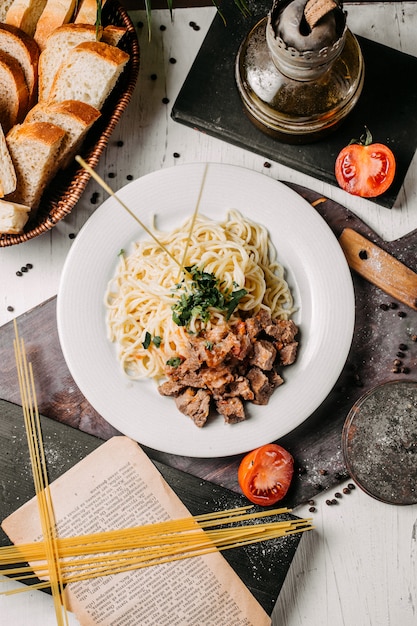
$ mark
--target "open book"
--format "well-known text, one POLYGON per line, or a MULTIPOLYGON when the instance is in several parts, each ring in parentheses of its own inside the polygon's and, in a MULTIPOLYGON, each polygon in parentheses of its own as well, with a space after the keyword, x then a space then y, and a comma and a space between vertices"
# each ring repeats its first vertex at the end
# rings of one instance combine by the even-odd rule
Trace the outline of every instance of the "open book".
MULTIPOLYGON (((271 619, 252 595, 219 551, 209 554, 120 574, 69 584, 66 589, 68 605, 83 626, 197 626, 213 624, 232 626, 262 626, 271 624, 271 619)), ((59 537, 73 536, 185 517, 190 513, 137 443, 126 437, 120 436, 111 439, 95 450, 50 485, 59 537)), ((34 498, 3 521, 2 528, 15 544, 36 541, 42 539, 41 526, 36 499, 34 498)))

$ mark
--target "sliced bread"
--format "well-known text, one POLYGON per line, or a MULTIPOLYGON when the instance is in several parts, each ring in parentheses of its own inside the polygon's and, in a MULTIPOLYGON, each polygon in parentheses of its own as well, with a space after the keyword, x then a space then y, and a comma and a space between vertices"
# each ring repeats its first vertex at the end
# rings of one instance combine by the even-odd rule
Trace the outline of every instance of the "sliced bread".
POLYGON ((34 38, 40 49, 43 50, 46 44, 47 39, 50 33, 54 31, 58 27, 71 21, 76 5, 76 0, 47 0, 46 5, 37 23, 36 29, 34 34, 34 38))
MULTIPOLYGON (((78 4, 79 7, 74 20, 75 23, 86 24, 90 24, 95 25, 97 20, 97 0, 81 0, 78 4)), ((107 0, 102 0, 102 8, 107 0)))
POLYGON ((118 79, 129 59, 129 55, 125 52, 118 48, 102 42, 84 42, 69 51, 67 58, 60 66, 53 80, 49 97, 51 101, 78 100, 85 102, 100 110, 108 96, 115 86, 118 79))
POLYGON ((31 109, 25 119, 25 122, 48 122, 57 125, 65 131, 66 135, 61 145, 59 153, 59 166, 63 168, 67 167, 73 160, 78 150, 88 131, 94 123, 101 115, 100 111, 90 105, 83 102, 72 100, 67 101, 52 103, 45 101, 40 102, 31 109))
POLYGON ((16 203, 3 200, 0 199, 0 233, 13 234, 19 234, 23 232, 24 227, 29 219, 30 207, 16 203))
POLYGON ((29 93, 29 106, 33 105, 37 98, 38 65, 40 50, 34 39, 18 28, 8 24, 0 23, 0 50, 9 54, 17 60, 22 68, 25 78, 29 93))
POLYGON ((8 149, 3 131, 0 124, 0 198, 13 192, 16 188, 16 175, 13 163, 8 149))
POLYGON ((24 74, 22 69, 17 60, 7 53, 0 50, 0 120, 4 133, 7 133, 13 125, 21 121, 28 110, 29 97, 29 93, 24 74))
POLYGON ((112 25, 108 25, 104 27, 102 34, 101 41, 110 45, 118 46, 123 37, 127 33, 127 29, 124 27, 112 25))
POLYGON ((58 166, 58 156, 61 144, 65 136, 65 131, 55 125, 45 122, 35 122, 15 125, 6 136, 7 145, 15 168, 17 179, 16 191, 5 199, 31 207, 31 216, 38 207, 45 188, 56 174, 58 166))
POLYGON ((70 23, 56 28, 49 36, 46 41, 46 45, 44 49, 40 54, 38 70, 39 74, 38 89, 38 97, 39 101, 48 99, 52 82, 57 71, 62 62, 66 59, 70 50, 79 44, 86 41, 96 41, 97 37, 96 28, 91 25, 70 23))
POLYGON ((19 28, 31 36, 34 35, 37 23, 46 5, 46 0, 14 0, 7 13, 5 22, 19 28))
POLYGON ((1 0, 0 5, 0 22, 5 22, 7 13, 10 7, 14 0, 1 0))

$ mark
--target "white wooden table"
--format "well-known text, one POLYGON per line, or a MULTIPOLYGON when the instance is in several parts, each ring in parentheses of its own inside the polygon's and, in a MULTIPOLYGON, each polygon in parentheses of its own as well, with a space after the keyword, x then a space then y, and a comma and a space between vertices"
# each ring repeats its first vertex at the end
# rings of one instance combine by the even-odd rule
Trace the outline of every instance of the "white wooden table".
MULTIPOLYGON (((367 496, 357 488, 341 500, 338 506, 326 506, 327 493, 316 498, 315 531, 303 537, 274 611, 273 623, 277 626, 414 626, 417 622, 417 505, 402 507, 385 505, 367 496)), ((210 161, 240 165, 273 177, 309 187, 343 204, 355 213, 386 240, 394 240, 417 228, 417 159, 413 161, 395 207, 389 210, 362 199, 349 196, 338 189, 275 163, 268 170, 263 166, 266 159, 173 122, 170 118, 170 109, 207 31, 215 12, 211 7, 194 9, 175 9, 172 23, 167 11, 153 11, 153 38, 148 42, 146 27, 139 29, 141 48, 141 71, 135 95, 110 141, 97 169, 115 191, 128 182, 128 174, 136 178, 155 170, 183 163, 210 161), (192 20, 201 28, 197 31, 189 26, 192 20), (164 96, 169 98, 169 104, 161 103, 164 96), (157 74, 157 81, 150 78, 152 74, 157 74), (123 148, 116 145, 123 140, 123 148)), ((98 190, 101 202, 105 198, 95 182, 91 182, 76 209, 50 232, 26 243, 0 250, 0 326, 57 293, 63 264, 75 235, 98 205, 91 203, 92 194, 98 190), (34 267, 22 277, 16 276, 16 271, 29 262, 34 267)), ((417 1, 392 3, 346 4, 350 29, 354 32, 417 57, 417 1)), ((0 596, 0 625, 27 626, 48 626, 56 623, 52 602, 46 594, 28 591, 21 595, 12 597, 0 596)), ((134 24, 144 19, 143 13, 131 11, 134 24)), ((300 516, 311 515, 306 505, 294 511, 300 516)), ((6 580, 3 589, 14 585, 6 580)), ((71 625, 79 623, 71 615, 71 625)))

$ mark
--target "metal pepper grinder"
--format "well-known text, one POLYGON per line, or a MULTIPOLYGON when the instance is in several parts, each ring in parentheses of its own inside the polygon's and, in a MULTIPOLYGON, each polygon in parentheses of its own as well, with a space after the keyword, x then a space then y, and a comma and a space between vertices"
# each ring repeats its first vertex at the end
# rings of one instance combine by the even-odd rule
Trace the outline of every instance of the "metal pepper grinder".
POLYGON ((253 123, 264 132, 285 143, 307 143, 318 140, 339 126, 358 101, 364 82, 364 62, 358 41, 347 27, 346 13, 336 0, 275 0, 268 15, 255 25, 240 46, 235 65, 236 83, 247 114, 253 123))

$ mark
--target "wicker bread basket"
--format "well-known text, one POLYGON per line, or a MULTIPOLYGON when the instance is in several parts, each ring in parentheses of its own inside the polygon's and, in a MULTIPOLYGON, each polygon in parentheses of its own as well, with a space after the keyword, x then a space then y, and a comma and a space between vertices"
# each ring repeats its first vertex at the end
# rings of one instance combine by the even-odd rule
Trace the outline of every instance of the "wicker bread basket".
MULTIPOLYGON (((138 78, 140 56, 139 45, 135 28, 126 11, 116 0, 108 0, 103 8, 102 21, 103 26, 110 24, 124 27, 128 30, 119 46, 130 55, 130 59, 111 94, 102 108, 101 116, 92 127, 83 143, 81 155, 91 168, 95 168, 105 148, 112 133, 120 119, 130 100, 138 78)), ((75 162, 65 170, 59 172, 47 189, 43 196, 35 218, 28 222, 23 233, 18 235, 0 234, 0 247, 15 245, 29 240, 51 229, 62 219, 70 213, 80 198, 91 176, 75 162)))

